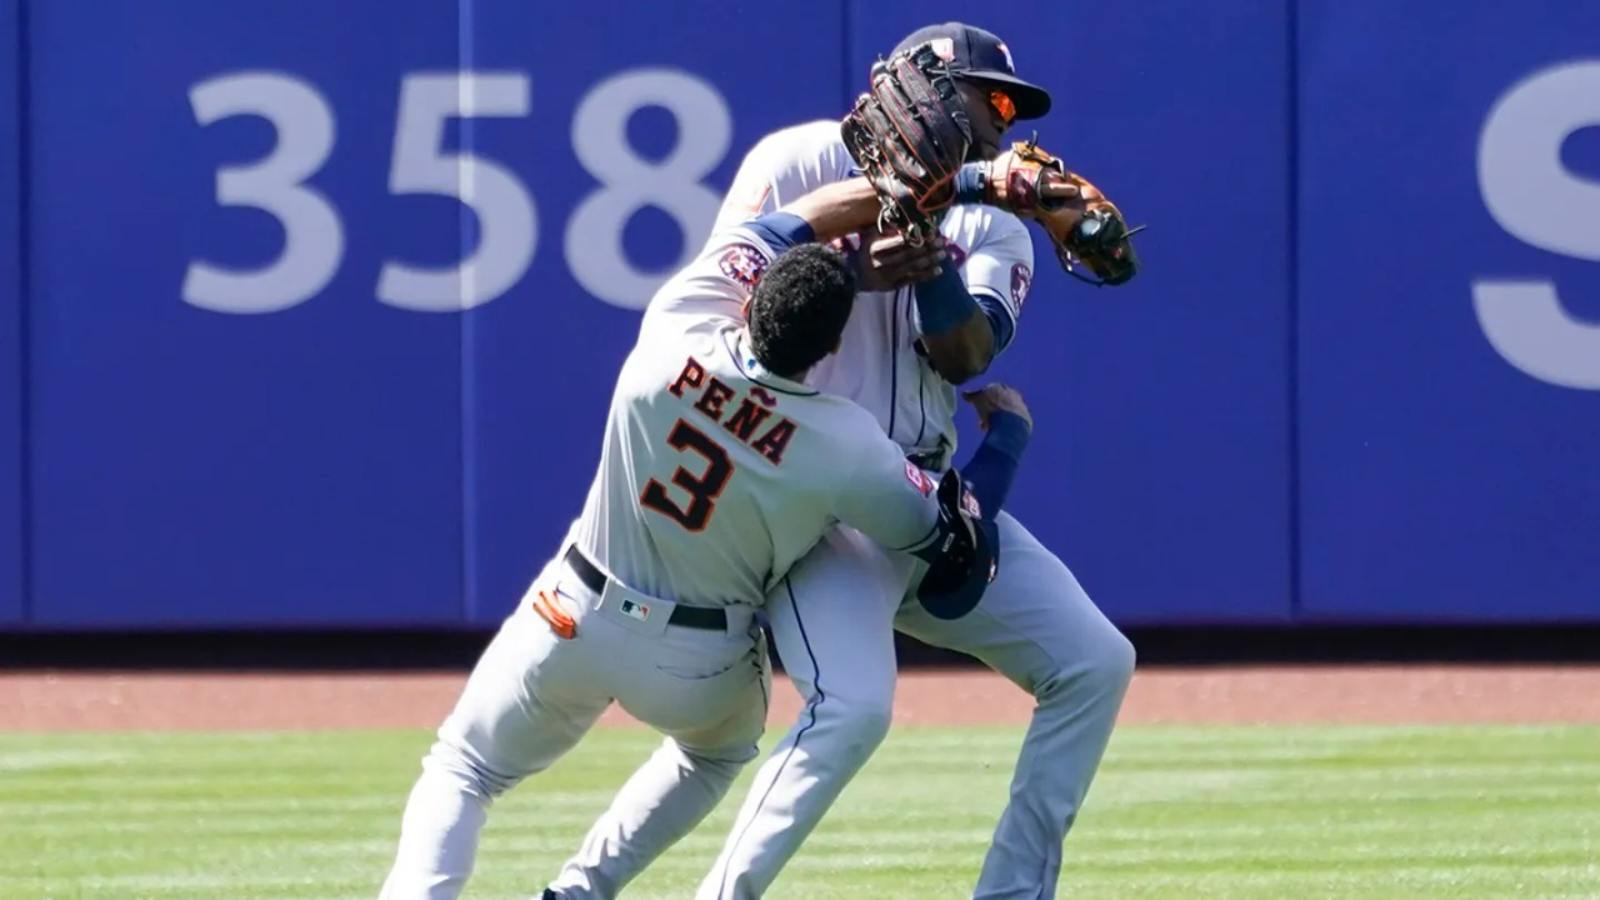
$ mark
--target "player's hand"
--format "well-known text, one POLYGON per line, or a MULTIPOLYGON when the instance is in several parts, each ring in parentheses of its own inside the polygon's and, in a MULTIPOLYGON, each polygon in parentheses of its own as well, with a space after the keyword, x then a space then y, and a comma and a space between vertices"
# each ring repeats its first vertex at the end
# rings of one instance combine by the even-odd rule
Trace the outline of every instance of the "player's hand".
POLYGON ((864 248, 858 259, 858 274, 861 291, 885 291, 929 280, 937 275, 947 255, 945 238, 939 236, 918 246, 911 246, 901 234, 884 235, 874 230, 862 234, 864 248))
POLYGON ((976 390, 963 392, 962 396, 970 404, 978 414, 980 427, 986 431, 989 427, 989 417, 993 412, 1002 411, 1018 415, 1025 420, 1030 430, 1034 427, 1031 414, 1021 394, 1014 388, 1002 383, 992 383, 976 390))
POLYGON ((1062 202, 1081 199, 1087 202, 1105 199, 1093 185, 1084 185, 1083 188, 1069 180, 1061 172, 1046 171, 1042 173, 1039 190, 1043 198, 1048 202, 1062 202))

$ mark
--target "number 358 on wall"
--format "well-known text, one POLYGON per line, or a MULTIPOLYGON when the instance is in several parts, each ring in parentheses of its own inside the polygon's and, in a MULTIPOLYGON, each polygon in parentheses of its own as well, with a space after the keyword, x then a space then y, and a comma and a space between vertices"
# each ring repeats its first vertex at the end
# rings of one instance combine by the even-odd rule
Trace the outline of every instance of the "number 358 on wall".
MULTIPOLYGON (((723 158, 731 140, 731 118, 725 101, 710 83, 680 70, 651 68, 626 71, 596 84, 578 103, 572 130, 574 151, 581 164, 601 184, 578 204, 567 224, 564 243, 566 261, 577 283, 601 300, 622 307, 642 308, 664 275, 637 270, 623 251, 623 229, 630 215, 647 203, 670 214, 685 234, 684 253, 689 255, 715 217, 720 195, 700 182, 723 158), (626 139, 627 118, 644 106, 664 106, 677 120, 678 143, 660 163, 638 157, 626 139)), ((478 243, 456 265, 433 269, 394 259, 384 261, 375 288, 378 301, 412 311, 449 312, 470 309, 502 296, 521 279, 533 262, 540 224, 534 197, 510 169, 474 152, 443 152, 443 137, 448 120, 529 115, 529 76, 512 72, 418 72, 403 77, 388 183, 390 193, 452 196, 473 211, 478 221, 478 243)), ((211 261, 190 261, 181 292, 186 303, 213 311, 242 314, 278 312, 318 295, 336 275, 344 256, 344 226, 329 198, 308 183, 334 151, 336 128, 333 110, 315 86, 283 72, 251 71, 217 76, 192 86, 188 96, 200 126, 242 114, 264 117, 277 133, 273 149, 261 160, 217 169, 216 198, 219 205, 252 207, 276 216, 286 236, 277 259, 260 268, 236 269, 211 261)))

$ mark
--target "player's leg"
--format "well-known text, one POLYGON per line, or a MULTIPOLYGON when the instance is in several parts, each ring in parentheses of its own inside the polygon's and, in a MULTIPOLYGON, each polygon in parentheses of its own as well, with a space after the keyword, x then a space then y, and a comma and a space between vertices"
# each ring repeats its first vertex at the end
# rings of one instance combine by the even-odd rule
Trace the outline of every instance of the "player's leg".
POLYGON ((546 895, 565 900, 595 900, 614 897, 658 856, 697 826, 725 795, 744 766, 756 756, 765 721, 771 686, 764 639, 758 626, 751 626, 738 653, 730 658, 725 647, 699 647, 714 637, 673 627, 664 637, 668 652, 682 654, 676 661, 660 657, 632 690, 618 690, 618 700, 633 715, 668 734, 661 746, 618 792, 611 805, 590 830, 577 854, 567 862, 546 895))
POLYGON ((720 856, 698 891, 699 900, 741 900, 761 896, 887 733, 892 709, 895 674, 892 614, 906 587, 911 560, 892 558, 853 529, 835 528, 788 576, 765 606, 773 635, 788 674, 807 703, 798 721, 760 768, 720 856))
POLYGON ((407 802, 396 860, 380 895, 385 900, 452 898, 459 894, 472 870, 480 832, 492 801, 523 778, 546 768, 579 741, 609 703, 607 697, 583 691, 583 652, 578 641, 562 641, 525 606, 507 619, 476 665, 455 708, 443 723, 407 802))
POLYGON ((1106 746, 1135 664, 1133 647, 1095 607, 1068 568, 1009 515, 1000 514, 1000 570, 977 609, 959 620, 935 620, 912 601, 902 606, 895 627, 928 643, 972 654, 1036 697, 1037 705, 1016 766, 1008 805, 1000 820, 974 896, 982 899, 1054 897, 1064 837, 1079 811, 1106 746))

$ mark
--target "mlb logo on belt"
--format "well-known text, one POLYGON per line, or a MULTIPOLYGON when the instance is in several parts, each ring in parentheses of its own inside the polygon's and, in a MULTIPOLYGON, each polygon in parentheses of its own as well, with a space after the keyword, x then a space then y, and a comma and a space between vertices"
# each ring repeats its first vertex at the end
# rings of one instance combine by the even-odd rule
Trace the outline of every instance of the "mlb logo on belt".
POLYGON ((646 621, 650 613, 650 607, 646 605, 630 600, 624 599, 620 606, 621 612, 640 621, 646 621))

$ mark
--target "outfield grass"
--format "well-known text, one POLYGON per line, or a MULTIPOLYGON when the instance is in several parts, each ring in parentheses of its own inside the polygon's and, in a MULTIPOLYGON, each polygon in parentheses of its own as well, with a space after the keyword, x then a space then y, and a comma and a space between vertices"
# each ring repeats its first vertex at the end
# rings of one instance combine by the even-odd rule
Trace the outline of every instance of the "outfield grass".
MULTIPOLYGON (((1600 897, 1600 728, 1129 727, 1120 731, 1068 849, 1063 893, 1092 898, 1600 897)), ((100 734, 0 735, 0 897, 319 897, 374 897, 390 859, 404 798, 429 738, 423 732, 333 732, 282 734, 100 734)), ((898 728, 769 895, 774 898, 958 898, 967 896, 1005 792, 1019 729, 898 728)), ((571 758, 507 796, 492 814, 469 897, 521 897, 540 889, 627 773, 655 744, 644 731, 595 732, 571 758)), ((731 799, 695 834, 661 860, 627 896, 686 899, 715 854, 737 804, 731 799)))

